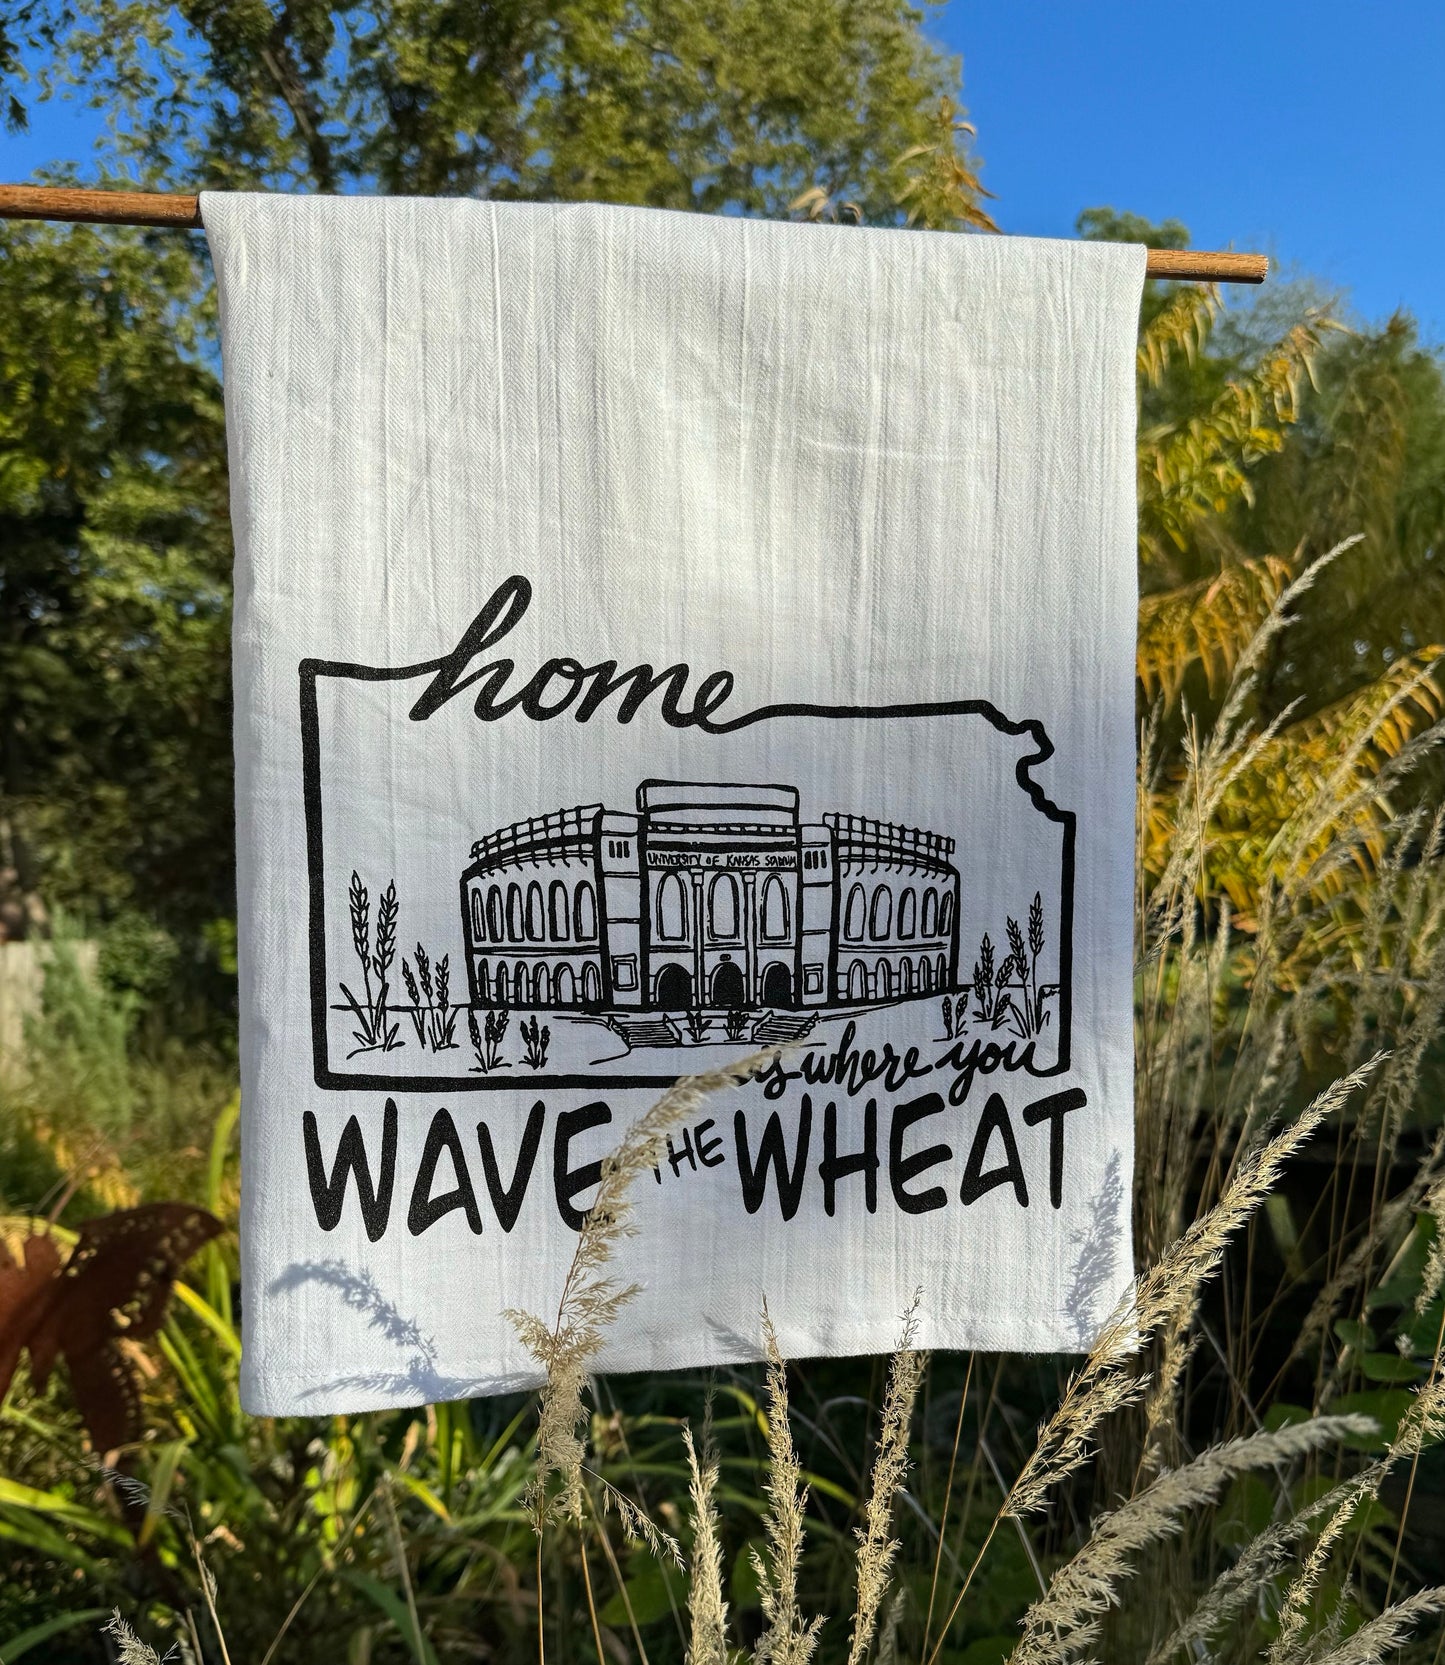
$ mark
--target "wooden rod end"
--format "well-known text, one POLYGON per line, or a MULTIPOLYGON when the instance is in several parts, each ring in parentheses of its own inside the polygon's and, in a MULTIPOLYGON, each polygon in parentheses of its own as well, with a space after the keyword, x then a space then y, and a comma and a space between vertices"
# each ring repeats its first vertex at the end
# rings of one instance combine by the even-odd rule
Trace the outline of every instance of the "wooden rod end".
POLYGON ((1202 282, 1262 284, 1268 275, 1269 261, 1265 255, 1225 251, 1168 250, 1150 249, 1147 254, 1146 273, 1149 278, 1202 282))
POLYGON ((198 229, 202 228, 198 196, 21 185, 0 185, 0 218, 47 220, 83 223, 198 229))

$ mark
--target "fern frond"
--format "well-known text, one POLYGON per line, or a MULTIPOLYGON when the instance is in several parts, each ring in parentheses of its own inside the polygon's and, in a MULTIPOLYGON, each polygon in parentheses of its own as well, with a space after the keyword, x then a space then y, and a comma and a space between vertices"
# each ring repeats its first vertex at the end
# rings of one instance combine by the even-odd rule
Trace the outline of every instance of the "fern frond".
POLYGON ((1228 383, 1205 412, 1183 423, 1166 425, 1141 433, 1138 444, 1138 475, 1140 559, 1145 562, 1162 560, 1173 550, 1184 550, 1194 527, 1206 517, 1221 513, 1237 498, 1252 502, 1249 471, 1258 460, 1281 449, 1284 428, 1297 420, 1301 387, 1321 343, 1321 324, 1312 320, 1296 325, 1250 372, 1228 383))
POLYGON ((1180 285, 1167 303, 1141 331, 1137 354, 1137 375, 1142 384, 1158 387, 1174 359, 1181 351, 1191 364, 1202 349, 1221 308, 1218 291, 1213 285, 1180 285))
MULTIPOLYGON (((1445 649, 1433 645, 1401 658, 1384 676, 1329 706, 1259 736, 1245 750, 1207 807, 1207 835, 1196 880, 1201 894, 1228 897, 1239 927, 1252 930, 1264 891, 1271 885, 1326 901, 1344 896, 1361 880, 1377 873, 1386 857, 1395 813, 1389 790, 1426 748, 1445 738, 1440 726, 1445 715, 1445 649)), ((1149 878, 1159 880, 1184 822, 1199 815, 1187 766, 1146 793, 1142 808, 1141 859, 1149 878)))
POLYGON ((1226 685, 1244 651, 1291 579, 1290 565, 1276 556, 1233 563, 1217 576, 1140 598, 1135 673, 1147 699, 1162 696, 1168 705, 1177 700, 1188 668, 1197 662, 1203 665, 1211 695, 1217 695, 1226 685))

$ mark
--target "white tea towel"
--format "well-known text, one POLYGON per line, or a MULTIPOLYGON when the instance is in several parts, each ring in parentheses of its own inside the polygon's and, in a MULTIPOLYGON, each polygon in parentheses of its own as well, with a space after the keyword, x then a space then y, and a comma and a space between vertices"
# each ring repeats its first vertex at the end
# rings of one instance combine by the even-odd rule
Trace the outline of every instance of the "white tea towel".
POLYGON ((889 1350, 916 1290, 921 1347, 1042 1350, 1084 1347, 1130 1278, 1135 338, 1143 249, 765 223, 606 207, 209 195, 202 208, 219 275, 237 559, 235 649, 243 1091, 244 1402, 256 1413, 353 1410, 513 1389, 539 1378, 505 1311, 552 1315, 605 1154, 675 1077, 781 1047, 758 1078, 708 1099, 635 1187, 638 1227, 616 1270, 642 1287, 609 1334, 604 1370, 655 1369, 757 1357, 764 1298, 789 1356, 889 1350))

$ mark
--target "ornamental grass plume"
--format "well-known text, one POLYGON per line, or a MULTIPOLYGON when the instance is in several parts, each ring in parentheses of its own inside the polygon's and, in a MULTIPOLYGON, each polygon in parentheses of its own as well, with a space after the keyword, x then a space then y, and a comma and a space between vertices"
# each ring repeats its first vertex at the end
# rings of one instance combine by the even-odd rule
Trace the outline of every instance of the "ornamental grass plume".
POLYGON ((1215 1206, 1188 1227, 1121 1302, 1067 1388, 1059 1407, 1042 1427, 1036 1445, 1005 1500, 1000 1514, 1022 1516, 1042 1508, 1052 1487, 1085 1459, 1101 1422, 1115 1411, 1139 1401, 1148 1385, 1145 1377, 1127 1370, 1148 1339, 1165 1327, 1178 1333, 1187 1327, 1195 1311, 1201 1286, 1218 1269, 1227 1244, 1277 1182, 1287 1161, 1314 1133, 1326 1119, 1370 1079, 1383 1057, 1379 1055, 1318 1095, 1295 1122, 1243 1159, 1215 1206))
POLYGON ((1399 1462, 1407 1458, 1414 1462, 1426 1446, 1445 1440, 1445 1378, 1439 1377, 1440 1355, 1437 1347, 1432 1376, 1411 1401, 1383 1458, 1331 1492, 1328 1500, 1333 1510, 1313 1549, 1286 1590, 1280 1607, 1278 1635, 1269 1652, 1267 1665, 1289 1665, 1300 1656, 1300 1643, 1305 1640, 1331 1553, 1364 1503, 1377 1497, 1386 1477, 1399 1462))
POLYGON ((879 1633, 877 1650, 875 1655, 876 1665, 899 1665, 899 1634, 905 1603, 905 1591, 897 1590, 891 1599, 879 1633))
POLYGON ((765 1627, 753 1655, 753 1665, 808 1665, 816 1648, 823 1621, 821 1617, 805 1623, 798 1602, 798 1574, 802 1556, 807 1495, 791 1433, 786 1368, 766 1303, 762 1315, 766 1370, 768 1473, 764 1488, 768 1503, 765 1523, 766 1553, 749 1552, 757 1579, 765 1627))
MULTIPOLYGON (((630 1126, 616 1150, 603 1162, 597 1197, 585 1217, 552 1323, 513 1309, 506 1313, 530 1354, 547 1374, 540 1396, 535 1475, 523 1498, 539 1534, 547 1521, 565 1518, 581 1523, 584 1512, 584 1392, 588 1374, 605 1343, 605 1331, 638 1292, 637 1284, 622 1284, 605 1270, 623 1240, 637 1234, 629 1194, 634 1182, 658 1164, 666 1138, 714 1093, 745 1082, 775 1059, 777 1049, 767 1049, 712 1071, 682 1077, 630 1126)), ((603 1500, 617 1508, 627 1531, 674 1560, 681 1559, 675 1541, 660 1532, 633 1505, 603 1483, 603 1500)))
POLYGON ((1311 1656, 1309 1665, 1379 1665, 1398 1650, 1422 1619, 1445 1611, 1445 1586, 1436 1586, 1421 1591, 1399 1602, 1363 1625, 1329 1652, 1311 1656))
POLYGON ((856 1530, 857 1600, 847 1665, 859 1665, 866 1658, 877 1624, 878 1613, 900 1545, 891 1532, 893 1507, 908 1468, 908 1445, 912 1417, 928 1355, 913 1348, 921 1292, 916 1292, 905 1318, 899 1349, 892 1358, 884 1404, 881 1430, 875 1452, 864 1526, 856 1530))
POLYGON ((116 1657, 120 1665, 164 1665, 180 1656, 175 1645, 163 1657, 140 1638, 121 1615, 117 1607, 102 1629, 102 1634, 111 1639, 115 1646, 116 1657))
POLYGON ((1434 1221, 1435 1234, 1429 1250, 1414 1308, 1417 1315, 1423 1315, 1445 1284, 1445 1177, 1435 1181, 1427 1190, 1422 1200, 1422 1207, 1434 1221))
POLYGON ((1245 1545, 1234 1562, 1215 1579, 1193 1609, 1165 1640, 1152 1649, 1144 1665, 1167 1665, 1181 1654, 1191 1661, 1212 1658, 1211 1647, 1215 1640, 1259 1605, 1261 1589, 1281 1571, 1310 1522, 1328 1505, 1323 1501, 1300 1511, 1294 1518, 1270 1526, 1245 1545))
POLYGON ((1134 1574, 1133 1557, 1144 1548, 1182 1530, 1184 1511, 1216 1501, 1231 1479, 1253 1470, 1286 1465, 1335 1441, 1375 1433, 1376 1423, 1362 1416, 1325 1417, 1213 1446, 1184 1467, 1166 1472, 1118 1508, 1098 1518, 1082 1548, 1054 1574, 1044 1595, 1028 1609, 1022 1638, 1009 1657, 1009 1665, 1065 1665, 1099 1637, 1101 1615, 1120 1601, 1120 1585, 1134 1574))
POLYGON ((1044 1508, 1054 1487, 1089 1461, 1101 1426, 1118 1412, 1141 1403, 1149 1384, 1136 1362, 1148 1342, 1161 1331, 1183 1334, 1196 1313, 1202 1285, 1219 1267, 1228 1243, 1278 1181, 1287 1161, 1349 1097, 1369 1080, 1382 1060, 1379 1055, 1317 1096, 1295 1122, 1241 1159, 1216 1204, 1189 1226, 1123 1298, 1066 1387, 1056 1411, 1041 1425, 1035 1446, 1002 1501, 954 1601, 925 1665, 933 1665, 999 1526, 1007 1518, 1021 1519, 1044 1508))
POLYGON ((710 1399, 704 1425, 702 1454, 700 1458, 689 1427, 683 1431, 690 1481, 692 1548, 689 1564, 688 1603, 691 1625, 686 1665, 727 1665, 727 1604, 723 1587, 721 1546, 718 1534, 719 1519, 716 1498, 720 1464, 713 1439, 710 1399))

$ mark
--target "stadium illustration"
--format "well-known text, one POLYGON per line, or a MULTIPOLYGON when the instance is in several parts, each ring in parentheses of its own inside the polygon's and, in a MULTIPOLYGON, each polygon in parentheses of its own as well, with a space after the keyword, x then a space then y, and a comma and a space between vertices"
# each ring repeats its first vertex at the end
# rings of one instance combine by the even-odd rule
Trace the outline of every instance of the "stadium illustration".
POLYGON ((472 1005, 595 1012, 854 1008, 958 989, 960 881, 952 837, 856 815, 828 812, 815 822, 801 819, 799 791, 787 785, 653 781, 638 786, 634 812, 588 804, 514 822, 477 840, 459 885, 468 988, 472 1005))

